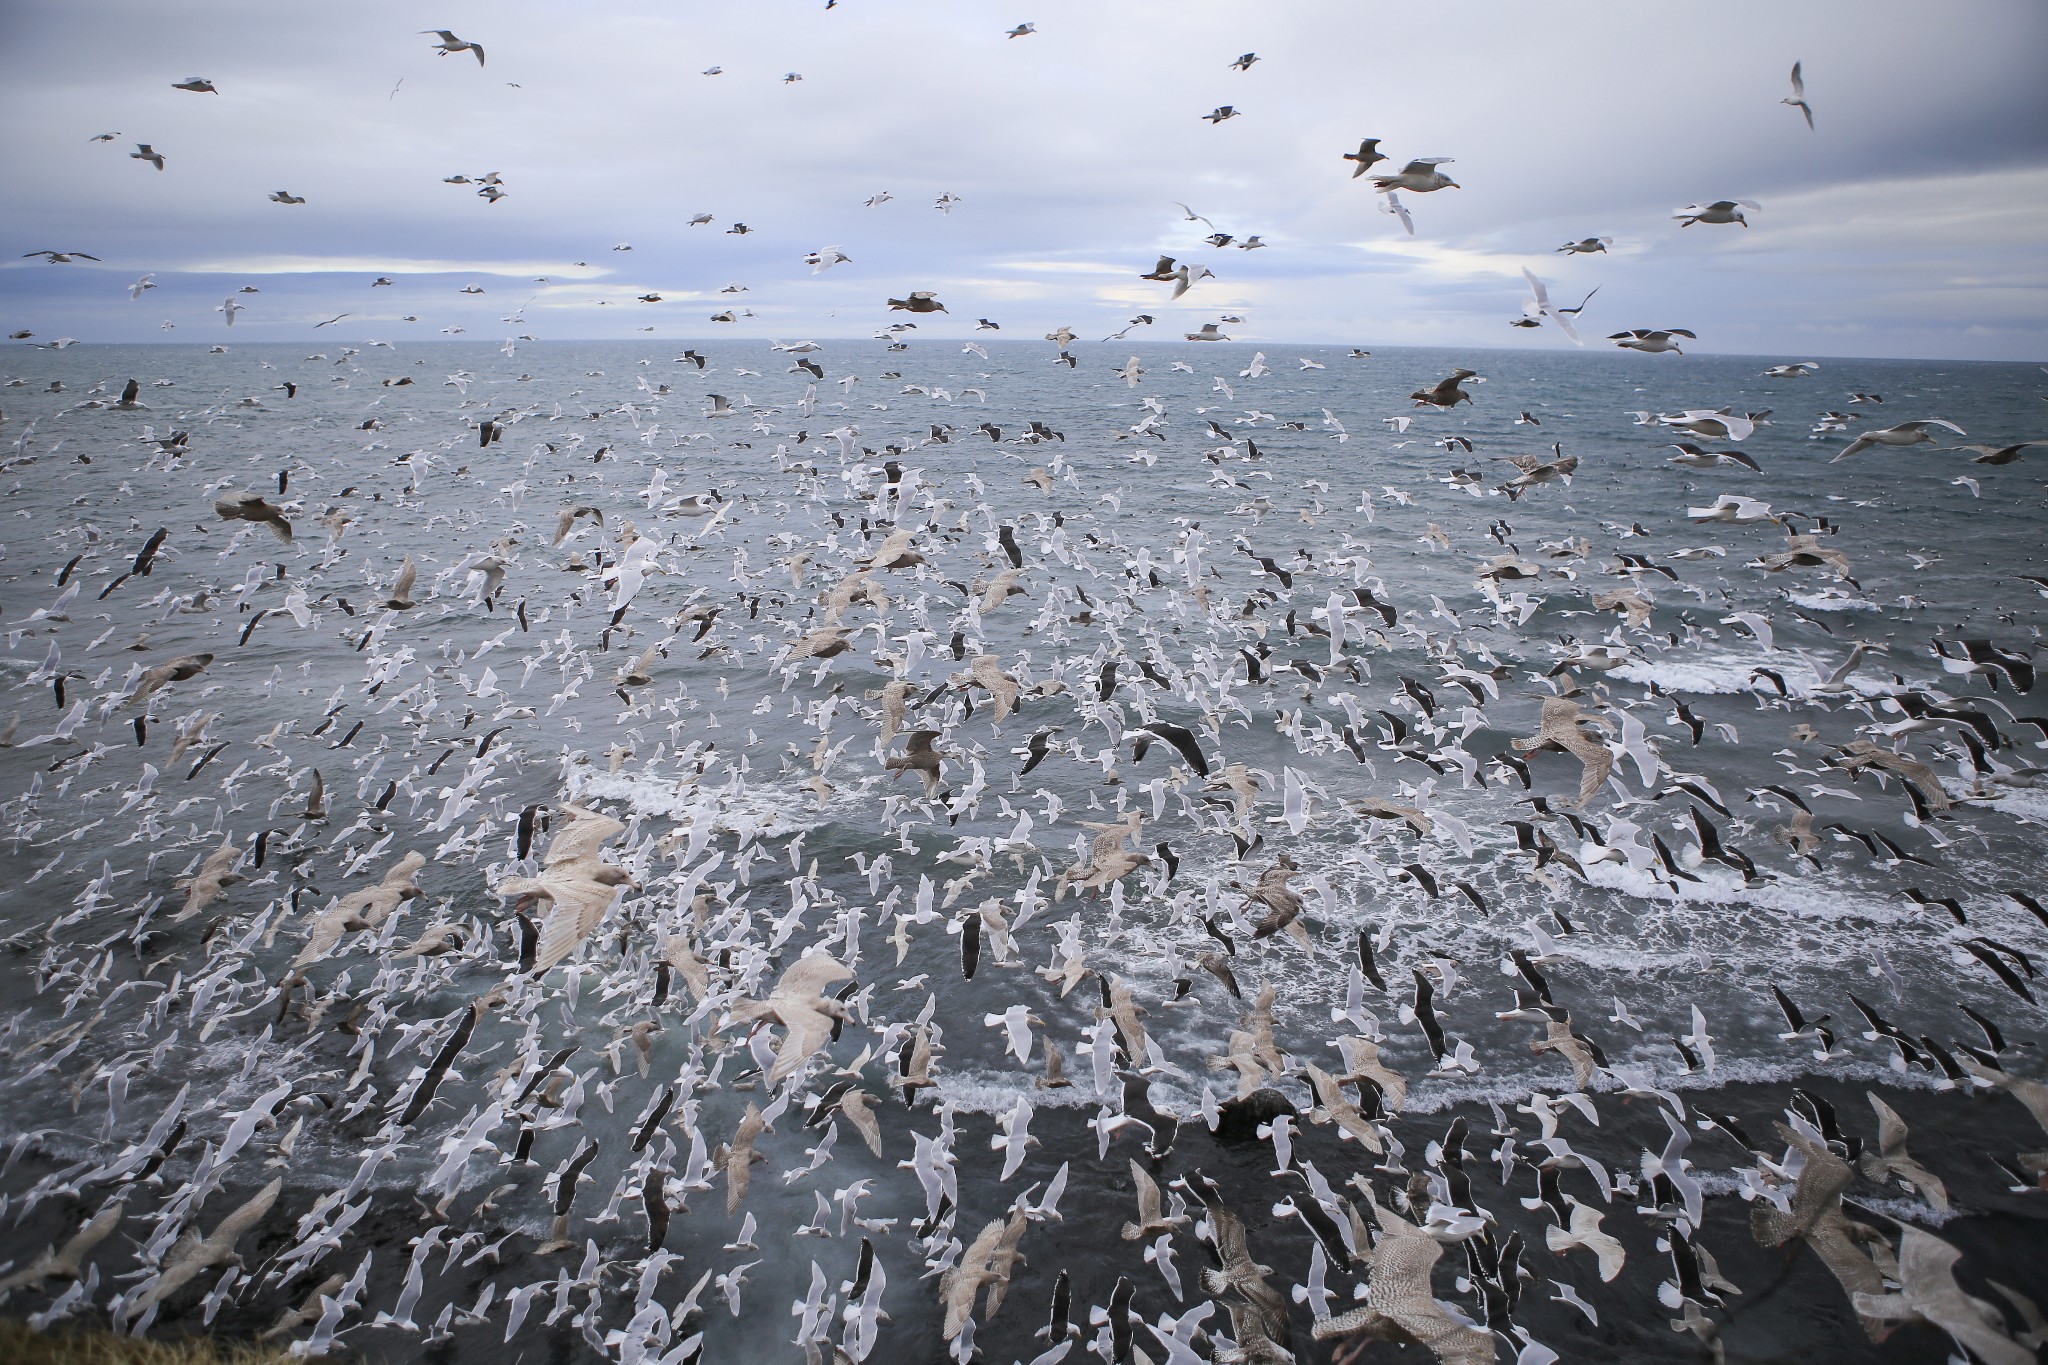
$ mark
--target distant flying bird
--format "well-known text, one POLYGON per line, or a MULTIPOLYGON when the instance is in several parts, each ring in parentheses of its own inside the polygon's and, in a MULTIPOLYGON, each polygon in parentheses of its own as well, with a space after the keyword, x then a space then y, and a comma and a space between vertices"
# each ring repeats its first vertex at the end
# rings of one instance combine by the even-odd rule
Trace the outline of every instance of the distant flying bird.
POLYGON ((1414 236, 1413 220, 1406 207, 1399 198, 1398 192, 1387 192, 1382 195, 1379 206, 1381 211, 1397 217, 1401 222, 1408 235, 1414 236))
POLYGON ((1575 344, 1584 344, 1566 314, 1552 305, 1543 282, 1525 267, 1522 272, 1531 290, 1532 298, 1524 304, 1522 317, 1510 325, 1528 327, 1540 326, 1543 319, 1548 317, 1575 344))
POLYGON ((157 170, 163 171, 166 159, 148 143, 138 143, 136 151, 129 154, 130 158, 145 161, 153 165, 157 170))
POLYGON ((1793 92, 1791 97, 1781 100, 1782 104, 1798 108, 1803 115, 1810 131, 1814 128, 1813 113, 1805 98, 1805 93, 1801 62, 1795 61, 1790 74, 1790 80, 1793 92))
POLYGON ((1019 24, 1005 34, 1007 38, 1013 39, 1035 33, 1035 24, 1026 22, 1019 24))
POLYGON ((461 39, 448 30, 428 30, 420 33, 438 36, 441 40, 436 49, 439 55, 452 55, 466 51, 473 52, 481 68, 485 63, 485 53, 481 45, 461 39))
POLYGON ((157 287, 152 272, 143 275, 129 287, 131 299, 139 299, 144 292, 157 287))
POLYGON ((1446 187, 1459 188, 1459 184, 1435 168, 1442 164, 1448 164, 1454 159, 1442 157, 1412 159, 1398 174, 1375 177, 1375 187, 1382 192, 1393 190, 1407 190, 1417 193, 1429 193, 1446 187))
POLYGON ((287 190, 276 190, 269 195, 270 202, 292 205, 304 204, 306 200, 302 197, 293 195, 287 190))
POLYGON ((1201 117, 1213 124, 1219 124, 1223 121, 1239 116, 1241 111, 1236 110, 1233 105, 1223 105, 1218 107, 1210 113, 1201 117))
POLYGON ((1721 200, 1706 205, 1694 204, 1673 211, 1672 216, 1681 220, 1681 226, 1690 226, 1696 223, 1715 224, 1738 223, 1746 228, 1748 224, 1742 210, 1760 211, 1760 205, 1750 200, 1721 200))
POLYGON ((188 78, 184 81, 173 84, 172 88, 197 93, 219 93, 211 80, 195 76, 188 78))
POLYGON ((66 252, 50 250, 44 250, 24 253, 23 259, 39 256, 45 258, 50 265, 70 263, 77 259, 100 261, 98 257, 79 251, 66 252))
POLYGON ((891 298, 886 301, 890 310, 907 311, 917 313, 942 312, 948 311, 937 299, 934 291, 912 291, 906 299, 891 298))
POLYGON ((1616 343, 1618 347, 1651 353, 1672 352, 1683 354, 1682 350, 1673 340, 1674 336, 1697 340, 1696 334, 1684 329, 1649 330, 1645 329, 1633 329, 1628 331, 1612 334, 1608 338, 1616 343))
POLYGON ((1259 56, 1254 52, 1246 52, 1230 64, 1231 68, 1241 71, 1248 71, 1252 65, 1260 60, 1259 56))
POLYGON ((1568 254, 1582 254, 1605 253, 1613 239, 1604 237, 1591 237, 1564 244, 1555 250, 1561 253, 1568 254))
POLYGON ((1357 163, 1352 174, 1354 179, 1365 174, 1374 164, 1389 159, 1378 150, 1379 137, 1362 139, 1357 151, 1344 153, 1342 158, 1357 163))

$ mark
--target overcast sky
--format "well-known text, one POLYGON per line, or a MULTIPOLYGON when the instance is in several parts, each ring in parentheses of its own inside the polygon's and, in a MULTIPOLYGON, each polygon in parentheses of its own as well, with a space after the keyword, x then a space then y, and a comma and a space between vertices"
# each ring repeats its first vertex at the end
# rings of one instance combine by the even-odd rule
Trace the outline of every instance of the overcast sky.
POLYGON ((984 316, 1012 339, 1070 325, 1092 343, 1142 310, 1160 321, 1132 339, 1163 340, 1228 314, 1242 341, 1564 347, 1555 330, 1514 331, 1528 265, 1568 304, 1598 285, 1583 331, 1687 327, 1705 352, 2048 359, 2048 6, 2037 0, 1865 0, 1408 4, 1178 0, 704 0, 493 0, 281 6, 273 0, 102 0, 91 4, 0 4, 0 326, 90 341, 304 340, 321 319, 348 312, 323 340, 656 337, 864 337, 893 319, 884 300, 928 288, 950 311, 919 318, 918 337, 962 337, 984 316), (1460 188, 1404 196, 1417 229, 1410 238, 1340 155, 1370 135, 1394 158, 1445 156, 1460 188), (1759 201, 1751 226, 1677 226, 1672 209, 1724 197, 1759 201), (1136 278, 1163 252, 1215 271, 1172 305, 1169 286, 1136 278), (1211 248, 1174 201, 1266 249, 1211 248), (488 63, 435 53, 430 21, 484 46, 488 63), (1793 60, 1803 60, 1815 131, 1783 104, 1793 60), (493 204, 443 177, 499 172, 507 197, 493 204), (259 288, 229 334, 215 305, 246 284, 259 288), (814 277, 803 255, 831 244, 853 260, 814 277), (102 265, 15 259, 40 249, 91 252, 102 265), (1559 243, 1611 236, 1608 255, 1559 256, 1559 243), (141 141, 165 155, 164 172, 128 156, 141 141), (215 81, 217 96, 170 88, 192 75, 215 81), (132 301, 126 286, 147 271, 159 287, 132 301), (1214 125, 1201 116, 1226 103, 1242 115, 1214 125))

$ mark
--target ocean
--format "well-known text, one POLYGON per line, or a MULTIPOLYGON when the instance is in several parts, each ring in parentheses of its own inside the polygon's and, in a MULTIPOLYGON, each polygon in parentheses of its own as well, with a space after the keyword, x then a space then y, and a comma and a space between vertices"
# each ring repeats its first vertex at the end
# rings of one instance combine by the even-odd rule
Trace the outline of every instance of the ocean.
MULTIPOLYGON (((1960 1072, 1968 1048, 2040 1078, 2042 984, 2046 720, 2029 684, 2047 592, 2038 456, 1993 466, 1936 446, 2029 440, 2048 390, 2033 365, 1131 341, 1058 351, 1050 342, 832 341, 794 355, 759 342, 86 346, 11 353, 0 398, 5 706, 0 1103, 6 1259, 22 1263, 127 1188, 121 1233, 97 1248, 101 1312, 188 1215, 204 1230, 275 1175, 283 1189, 229 1281, 210 1274, 157 1309, 160 1330, 262 1330, 326 1278, 370 1270, 338 1319, 338 1346, 383 1359, 690 1360, 828 1358, 942 1360, 949 1350, 932 1264, 1065 1171, 1060 1214, 1030 1218, 1008 1297, 970 1336, 986 1360, 1032 1360, 1055 1277, 1067 1271, 1078 1328, 1124 1276, 1146 1324, 1200 1309, 1204 1243, 1177 1227, 1180 1288, 1116 1228, 1135 1212, 1131 1166, 1215 1180, 1285 1292, 1323 1258, 1295 1205, 1315 1197, 1268 1140, 1202 1119, 1239 1093, 1231 1037, 1269 984, 1273 1090, 1298 1111, 1291 1161, 1394 1197, 1462 1119, 1487 1239, 1521 1233, 1528 1278, 1507 1329, 1572 1359, 1699 1359, 1654 1287, 1673 1265, 1645 1161, 1666 1148, 1661 1106, 1680 1106, 1707 1212, 1680 1225, 1743 1291, 1709 1313, 1736 1358, 1937 1359, 1947 1341, 1924 1324, 1874 1344, 1817 1258, 1758 1248, 1741 1177, 1759 1158, 1701 1116, 1727 1115, 1775 1162, 1795 1092, 1873 1141, 1872 1089, 1904 1116, 1955 1205, 1870 1181, 1850 1198, 1964 1244, 1966 1274, 2048 1294, 2045 1215, 1997 1169, 2043 1143, 2019 1103, 1960 1072), (1574 1089, 1566 1057, 1532 1050, 1546 1003, 1599 1050, 1594 1125, 1564 1110, 1569 1140, 1653 1193, 1602 1205, 1632 1264, 1612 1285, 1546 1245, 1533 1167, 1493 1168, 1506 1124, 1540 1157, 1529 1096, 1574 1089), (572 800, 624 824, 605 854, 632 875, 564 967, 525 975, 509 876, 532 871, 572 800), (845 965, 844 1021, 780 1098, 763 1083, 775 1036, 733 1014, 811 950, 845 965), (1343 1072, 1339 1035, 1373 1039, 1408 1089, 1383 1120, 1406 1154, 1377 1159, 1315 1120, 1306 1067, 1343 1072), (419 852, 418 895, 297 966, 316 916, 419 852), (1577 755, 1517 750, 1560 691, 1575 696, 1614 764, 1581 809, 1577 755), (945 756, 937 795, 886 765, 879 718, 892 679, 945 756), (1107 827, 1138 815, 1141 864, 1099 893, 1057 889, 1107 827), (715 1158, 751 1103, 776 1112, 737 1213, 715 1158), (1149 1161, 1143 1128, 1099 1129, 1133 1104, 1120 1070, 1181 1123, 1171 1150, 1149 1161), (1935 417, 1968 432, 1836 461, 1856 432, 1935 417), (176 1102, 185 1135, 146 1182, 114 1168, 176 1102), (882 1155, 846 1121, 804 1107, 843 1083, 871 1092, 882 1155), (670 1173, 669 1264, 648 1260, 643 1188, 650 1168, 670 1173), (238 878, 188 919, 184 879, 230 842, 238 878), (852 1311, 864 1237, 884 1272, 878 1345, 852 1311), (1717 442, 1642 417, 1719 411, 1755 430, 1717 442), (1008 1181, 992 1138, 1024 1101, 1035 1143, 1008 1181), (214 509, 244 490, 282 509, 293 539, 214 509), (1276 868, 1302 905, 1294 928, 1256 934, 1276 868), (131 697, 139 670, 205 651, 202 673, 131 697), (897 1050, 930 1041, 932 1084, 904 1103, 897 1050), (417 1117, 423 1070, 497 987, 417 1117), (1672 465, 1677 441, 1742 452, 1758 467, 1672 465), (852 577, 892 528, 923 561, 852 577), (845 652, 782 664, 788 645, 836 621, 845 652), (949 1135, 954 1163, 935 1206, 914 1164, 949 1135), (1440 412, 1409 399, 1462 367, 1470 401, 1440 412), (1021 689, 1011 716, 971 676, 979 655, 1021 689), (1770 569, 1795 529, 1837 561, 1770 569), (1143 1049, 1102 1009, 1113 987, 1142 1009, 1143 1049), (1834 1035, 1790 1039, 1773 987, 1834 1035), (1734 523, 1691 518, 1728 494, 1769 504, 1734 523), (433 1228, 406 1324, 383 1323, 433 1228), (1185 728, 1209 779, 1165 737, 1132 743, 1148 725, 1185 728), (1070 1085, 1042 1086, 1048 1040, 1063 1051, 1070 1085), (410 556, 416 607, 383 606, 410 556), (567 1182, 565 1249, 540 1254, 567 1182), (1562 1281, 1599 1311, 1596 1324, 1542 1287, 1562 1281), (507 1296, 525 1286, 534 1303, 508 1340, 507 1296), (1028 1011, 1028 1061, 1000 1024, 1028 1011), (404 956, 430 926, 454 947, 404 956), (648 566, 629 598, 607 570, 648 566), (1220 953, 1243 998, 1197 960, 1220 953)), ((1486 1322, 1484 1270, 1452 1276, 1470 1242, 1448 1244, 1437 1296, 1486 1322)), ((1297 1358, 1316 1359, 1314 1294, 1290 1301, 1297 1358)), ((1340 1314, 1364 1277, 1328 1269, 1340 1314)))

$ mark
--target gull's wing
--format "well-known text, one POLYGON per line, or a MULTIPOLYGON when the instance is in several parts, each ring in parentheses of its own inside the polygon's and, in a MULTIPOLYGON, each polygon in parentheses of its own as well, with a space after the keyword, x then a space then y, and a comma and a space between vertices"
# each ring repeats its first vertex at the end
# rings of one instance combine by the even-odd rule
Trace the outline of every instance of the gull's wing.
POLYGON ((855 973, 843 963, 827 954, 815 953, 800 959, 786 970, 771 993, 771 998, 779 1001, 804 1001, 820 995, 825 987, 831 983, 852 978, 855 973))
POLYGON ((550 901, 551 909, 541 928, 540 940, 536 950, 534 972, 543 974, 571 954, 598 924, 617 893, 619 886, 579 877, 543 878, 544 893, 550 901))
POLYGON ((278 1197, 283 1184, 281 1176, 275 1178, 248 1201, 224 1218, 202 1244, 201 1249, 217 1260, 225 1260, 232 1252, 237 1241, 263 1220, 278 1197))
POLYGON ((564 805, 560 813, 570 816, 570 823, 554 835, 542 864, 551 868, 568 861, 595 855, 605 842, 623 832, 626 825, 580 806, 564 805))
POLYGON ((835 1021, 829 1016, 815 1009, 801 1010, 784 1010, 781 1015, 787 1032, 776 1054, 776 1060, 767 1081, 771 1089, 798 1070, 829 1041, 835 1021))

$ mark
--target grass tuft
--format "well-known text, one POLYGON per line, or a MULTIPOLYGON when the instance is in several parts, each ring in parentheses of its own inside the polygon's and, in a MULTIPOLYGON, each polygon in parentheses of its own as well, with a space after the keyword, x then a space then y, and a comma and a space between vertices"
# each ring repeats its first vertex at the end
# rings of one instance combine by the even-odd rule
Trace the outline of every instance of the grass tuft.
POLYGON ((18 1320, 0 1318, 0 1360, 10 1365, 283 1365, 293 1359, 285 1352, 256 1344, 207 1338, 134 1339, 99 1328, 59 1329, 48 1334, 38 1334, 18 1320))

